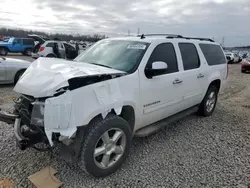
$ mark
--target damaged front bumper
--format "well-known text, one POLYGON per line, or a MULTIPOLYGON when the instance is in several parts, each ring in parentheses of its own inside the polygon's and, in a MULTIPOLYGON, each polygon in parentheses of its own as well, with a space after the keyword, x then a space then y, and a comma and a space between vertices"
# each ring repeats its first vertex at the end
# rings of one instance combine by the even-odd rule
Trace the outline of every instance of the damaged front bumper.
MULTIPOLYGON (((18 115, 16 114, 3 111, 0 108, 0 121, 6 122, 8 124, 12 124, 14 127, 14 135, 16 139, 17 146, 22 150, 24 150, 29 147, 32 147, 40 151, 45 151, 49 149, 51 147, 47 138, 44 130, 41 129, 36 131, 34 127, 31 129, 27 126, 23 124, 22 118, 18 115), (35 145, 39 143, 44 143, 47 147, 43 148, 35 146, 35 145)), ((60 137, 60 134, 53 134, 53 141, 60 141, 64 144, 61 144, 60 150, 60 154, 64 160, 70 163, 73 163, 77 161, 80 151, 81 145, 83 138, 81 135, 83 135, 83 129, 81 129, 77 132, 77 136, 73 143, 71 142, 65 143, 68 139, 61 141, 62 137, 60 137)))
POLYGON ((17 143, 17 146, 22 150, 26 149, 28 147, 34 147, 35 144, 39 143, 43 143, 48 144, 48 140, 47 138, 43 127, 31 124, 31 112, 33 111, 34 105, 32 105, 32 101, 27 100, 27 98, 22 98, 17 101, 15 101, 16 103, 14 107, 15 107, 15 109, 13 113, 7 112, 0 109, 0 121, 7 122, 5 123, 13 125, 14 129, 14 135, 16 139, 17 143))
POLYGON ((40 143, 42 142, 47 144, 48 142, 45 135, 42 131, 43 130, 37 130, 33 129, 33 130, 28 127, 23 125, 22 122, 21 117, 18 115, 10 113, 4 111, 0 111, 0 121, 6 122, 8 124, 13 124, 14 128, 14 135, 16 139, 17 145, 21 150, 24 150, 29 147, 33 147, 35 144, 40 143))

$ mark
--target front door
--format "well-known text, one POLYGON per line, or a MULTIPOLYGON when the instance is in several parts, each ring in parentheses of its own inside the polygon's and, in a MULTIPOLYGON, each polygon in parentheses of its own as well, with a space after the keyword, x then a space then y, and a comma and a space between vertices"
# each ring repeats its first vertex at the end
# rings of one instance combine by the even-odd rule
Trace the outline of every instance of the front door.
POLYGON ((174 114, 180 111, 181 107, 179 106, 182 101, 182 82, 180 79, 180 74, 177 60, 176 56, 175 49, 172 43, 162 43, 157 45, 153 51, 147 63, 146 68, 152 68, 152 63, 157 61, 161 61, 167 63, 168 67, 166 71, 162 73, 151 78, 149 78, 145 75, 145 71, 139 71, 140 77, 140 91, 142 114, 142 125, 148 125, 154 122, 158 121, 174 114))
POLYGON ((15 38, 13 42, 13 51, 18 52, 23 52, 24 51, 24 47, 22 41, 22 39, 15 38))
POLYGON ((4 63, 4 58, 3 60, 0 56, 0 82, 2 82, 6 80, 6 69, 4 63))

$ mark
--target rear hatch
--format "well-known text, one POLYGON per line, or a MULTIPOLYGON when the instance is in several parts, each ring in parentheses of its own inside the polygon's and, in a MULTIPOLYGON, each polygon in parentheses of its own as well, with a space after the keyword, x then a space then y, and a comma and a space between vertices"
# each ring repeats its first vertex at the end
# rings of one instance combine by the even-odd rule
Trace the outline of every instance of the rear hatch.
POLYGON ((27 38, 31 38, 35 40, 36 42, 36 44, 33 49, 33 53, 37 53, 39 50, 39 49, 44 42, 50 39, 37 35, 33 34, 31 34, 27 36, 27 38))

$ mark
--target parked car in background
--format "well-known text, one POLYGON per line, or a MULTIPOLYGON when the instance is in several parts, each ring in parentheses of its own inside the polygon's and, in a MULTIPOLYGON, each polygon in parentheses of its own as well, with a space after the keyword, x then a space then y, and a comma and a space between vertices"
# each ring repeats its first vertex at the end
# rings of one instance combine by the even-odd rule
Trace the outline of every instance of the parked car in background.
POLYGON ((245 58, 247 59, 243 59, 241 63, 241 72, 244 73, 248 71, 250 71, 250 58, 245 58))
POLYGON ((35 56, 32 54, 36 54, 38 51, 40 47, 45 41, 50 40, 49 38, 42 36, 34 34, 31 34, 26 37, 31 38, 35 41, 35 43, 31 56, 35 56))
POLYGON ((45 41, 40 47, 36 53, 33 52, 32 55, 33 58, 36 59, 39 57, 51 57, 58 58, 69 59, 71 60, 77 57, 78 55, 78 50, 72 45, 64 41, 58 41, 48 40, 50 41, 45 41))
POLYGON ((242 57, 242 58, 246 58, 250 56, 249 53, 250 52, 247 52, 243 54, 242 57))
POLYGON ((0 84, 9 84, 16 83, 23 74, 27 68, 28 68, 31 63, 29 61, 21 60, 10 58, 0 57, 0 84))
POLYGON ((226 58, 230 61, 227 63, 237 63, 241 62, 242 58, 238 55, 234 53, 230 52, 225 52, 225 56, 229 58, 226 58))
POLYGON ((21 54, 26 55, 30 56, 32 52, 32 50, 34 46, 34 40, 29 38, 13 38, 15 37, 8 39, 8 42, 0 42, 0 55, 4 56, 8 54, 8 52, 15 53, 23 53, 21 54))
POLYGON ((132 145, 133 136, 143 137, 155 132, 175 121, 196 112, 205 117, 212 115, 216 106, 218 94, 225 86, 228 73, 226 59, 221 46, 210 39, 185 37, 178 35, 166 35, 161 37, 152 35, 144 35, 137 37, 129 37, 106 39, 98 42, 85 53, 78 56, 74 62, 51 58, 40 58, 33 62, 14 88, 21 96, 15 106, 16 114, 6 115, 3 121, 11 120, 14 125, 14 130, 17 143, 21 150, 41 142, 50 144, 49 148, 56 142, 60 142, 61 157, 96 177, 101 177, 109 175, 121 167, 128 155, 132 145), (30 127, 24 130, 24 126, 30 127))

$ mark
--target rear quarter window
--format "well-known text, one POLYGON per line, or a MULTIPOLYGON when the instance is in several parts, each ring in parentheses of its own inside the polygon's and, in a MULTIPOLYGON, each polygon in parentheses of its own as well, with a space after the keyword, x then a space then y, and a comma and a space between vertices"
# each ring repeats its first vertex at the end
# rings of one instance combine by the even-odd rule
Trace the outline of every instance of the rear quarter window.
POLYGON ((23 44, 26 45, 34 45, 34 40, 32 39, 23 39, 23 44))
POLYGON ((203 53, 208 64, 208 65, 213 66, 213 65, 226 64, 226 59, 224 54, 220 46, 215 44, 199 44, 200 47, 203 53))
POLYGON ((55 43, 53 42, 49 42, 51 43, 46 44, 46 47, 53 47, 55 43))

